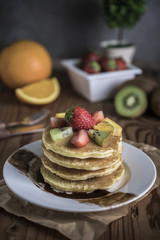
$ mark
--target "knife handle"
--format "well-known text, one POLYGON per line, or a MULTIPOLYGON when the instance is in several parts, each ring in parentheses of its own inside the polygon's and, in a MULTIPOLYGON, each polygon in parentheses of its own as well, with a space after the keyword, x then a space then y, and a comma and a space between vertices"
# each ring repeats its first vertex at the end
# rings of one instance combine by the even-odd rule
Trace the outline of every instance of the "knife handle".
POLYGON ((5 129, 0 129, 0 139, 5 138, 7 138, 11 136, 11 132, 4 128, 5 129))
POLYGON ((4 123, 0 123, 0 130, 3 129, 7 128, 6 127, 6 124, 4 123))
POLYGON ((11 136, 11 132, 6 129, 0 129, 0 139, 7 138, 11 136))
POLYGON ((1 122, 0 125, 0 130, 2 130, 6 128, 15 127, 23 125, 26 125, 18 122, 11 122, 6 124, 6 123, 1 122))

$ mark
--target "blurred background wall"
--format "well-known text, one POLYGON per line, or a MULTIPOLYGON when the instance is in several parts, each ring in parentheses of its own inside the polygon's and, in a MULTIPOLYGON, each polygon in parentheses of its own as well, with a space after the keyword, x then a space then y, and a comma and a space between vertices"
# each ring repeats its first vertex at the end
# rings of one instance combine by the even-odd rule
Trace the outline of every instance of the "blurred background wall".
MULTIPOLYGON (((54 59, 81 57, 87 48, 98 49, 99 51, 99 45, 100 41, 116 38, 118 31, 109 29, 105 24, 102 18, 99 5, 100 5, 100 0, 82 0, 84 1, 76 0, 28 0, 0 0, 0 49, 18 39, 30 39, 35 40, 46 46, 53 58, 54 59)), ((152 61, 160 61, 160 0, 146 0, 147 8, 146 12, 142 17, 133 30, 125 30, 125 39, 136 44, 137 49, 135 57, 135 61, 143 61, 147 62, 152 61)))

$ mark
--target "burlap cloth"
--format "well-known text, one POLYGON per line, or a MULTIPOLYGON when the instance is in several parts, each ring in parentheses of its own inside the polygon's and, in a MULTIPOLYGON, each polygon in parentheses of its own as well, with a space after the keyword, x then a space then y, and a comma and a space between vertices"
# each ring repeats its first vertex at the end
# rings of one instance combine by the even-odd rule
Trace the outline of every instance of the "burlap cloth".
MULTIPOLYGON (((126 215, 129 211, 131 207, 137 203, 137 202, 115 209, 111 210, 93 213, 72 213, 60 212, 39 207, 21 199, 14 195, 9 189, 6 185, 3 179, 0 182, 0 207, 4 208, 7 211, 17 216, 23 217, 31 221, 47 227, 52 228, 57 230, 70 239, 77 240, 81 240, 85 239, 89 240, 93 240, 97 239, 102 235, 106 228, 106 225, 117 219, 126 215)), ((139 148, 150 156, 154 163, 157 169, 157 178, 155 183, 151 190, 160 185, 160 150, 156 148, 149 145, 126 141, 139 148)))

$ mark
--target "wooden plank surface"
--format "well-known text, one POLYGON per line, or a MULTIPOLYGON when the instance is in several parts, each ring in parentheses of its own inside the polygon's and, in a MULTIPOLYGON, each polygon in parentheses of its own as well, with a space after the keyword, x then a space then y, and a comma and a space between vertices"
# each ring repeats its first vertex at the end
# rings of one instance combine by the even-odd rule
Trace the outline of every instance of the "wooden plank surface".
MULTIPOLYGON (((159 119, 154 118, 149 112, 140 119, 132 120, 127 120, 119 117, 115 112, 112 101, 104 101, 96 103, 90 103, 79 95, 73 90, 65 71, 58 71, 53 74, 59 78, 62 89, 60 97, 54 102, 44 107, 51 109, 51 115, 53 115, 57 112, 62 112, 72 105, 80 105, 88 109, 88 111, 93 112, 100 109, 104 111, 105 115, 111 117, 124 126, 123 133, 123 137, 134 141, 147 143, 160 148, 160 130, 159 119)), ((148 196, 132 208, 128 215, 113 222, 107 226, 105 231, 99 240, 136 239, 159 239, 160 233, 160 187, 151 192, 148 196)), ((0 239, 7 240, 19 239, 28 240, 38 239, 39 240, 48 240, 52 239, 57 240, 67 240, 67 238, 55 230, 40 226, 25 219, 17 217, 9 213, 2 209, 0 209, 0 239)), ((14 95, 14 91, 9 89, 2 84, 0 84, 0 122, 6 122, 17 121, 43 107, 30 106, 19 102, 14 95)), ((41 138, 41 133, 23 136, 19 136, 4 140, 0 140, 0 178, 2 178, 2 172, 3 166, 8 156, 14 151, 20 147, 41 138)), ((144 75, 155 78, 155 69, 151 69, 149 72, 148 68, 144 75)), ((156 67, 156 75, 159 82, 159 75, 156 67)), ((49 118, 45 121, 49 122, 49 118)))

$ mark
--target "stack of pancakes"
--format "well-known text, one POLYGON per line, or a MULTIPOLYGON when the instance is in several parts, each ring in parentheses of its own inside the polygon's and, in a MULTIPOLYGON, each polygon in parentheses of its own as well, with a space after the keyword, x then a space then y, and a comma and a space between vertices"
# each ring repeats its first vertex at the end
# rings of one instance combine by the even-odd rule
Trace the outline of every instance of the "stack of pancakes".
POLYGON ((42 162, 41 171, 44 181, 53 187, 57 190, 68 192, 88 192, 96 190, 106 190, 111 187, 117 181, 123 176, 124 172, 124 168, 122 162, 122 136, 114 136, 111 134, 105 141, 103 147, 98 146, 91 138, 87 145, 81 148, 77 148, 70 143, 70 139, 65 139, 61 141, 54 142, 51 140, 50 133, 51 126, 48 126, 43 133, 42 139, 43 155, 41 159, 42 162))

